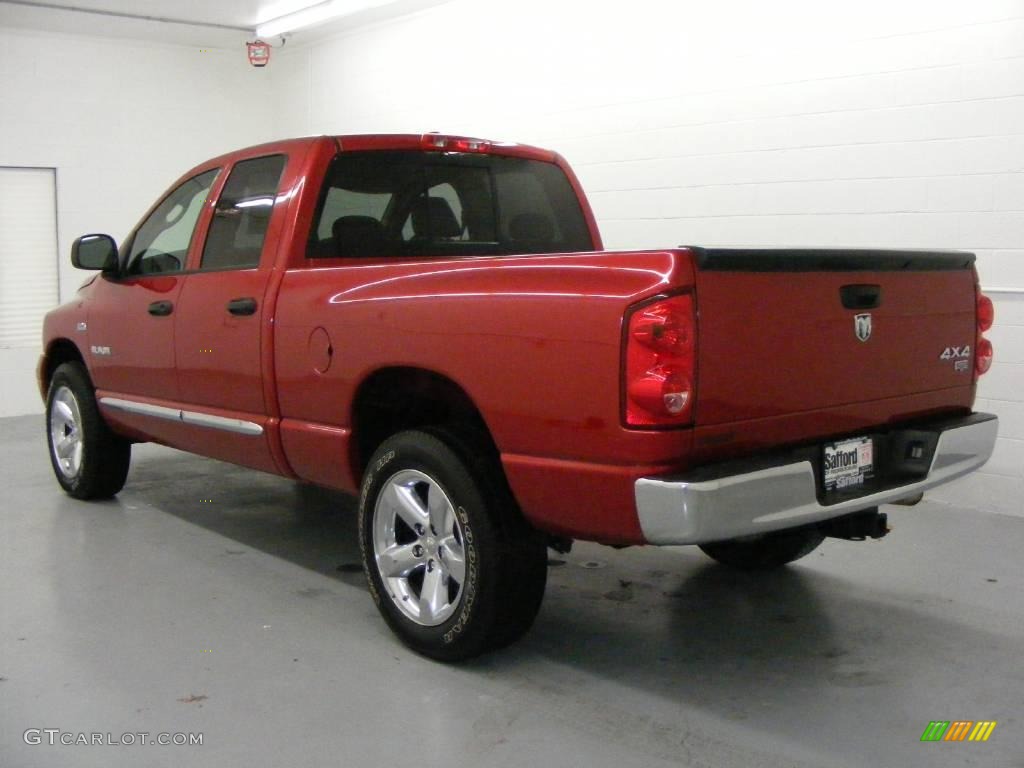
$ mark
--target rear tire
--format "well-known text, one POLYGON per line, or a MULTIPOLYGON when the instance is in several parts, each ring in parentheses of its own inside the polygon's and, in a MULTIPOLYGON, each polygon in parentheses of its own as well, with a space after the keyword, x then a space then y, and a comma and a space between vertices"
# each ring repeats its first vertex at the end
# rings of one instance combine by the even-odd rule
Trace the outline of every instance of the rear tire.
POLYGON ((546 581, 546 547, 543 538, 523 521, 497 470, 481 451, 474 451, 455 434, 436 430, 401 432, 385 441, 372 456, 362 483, 359 505, 359 542, 369 589, 386 623, 407 646, 428 657, 448 662, 466 659, 513 642, 530 629, 541 603, 546 581))
POLYGON ((113 433, 99 412, 92 384, 83 366, 72 362, 59 365, 51 380, 47 398, 47 436, 51 463, 57 480, 66 493, 75 498, 85 500, 109 498, 117 494, 124 486, 130 465, 131 445, 129 441, 113 433))
POLYGON ((711 558, 724 565, 743 570, 763 570, 777 568, 803 557, 816 549, 823 541, 826 535, 814 528, 800 528, 769 533, 754 539, 725 541, 700 545, 701 550, 711 558))

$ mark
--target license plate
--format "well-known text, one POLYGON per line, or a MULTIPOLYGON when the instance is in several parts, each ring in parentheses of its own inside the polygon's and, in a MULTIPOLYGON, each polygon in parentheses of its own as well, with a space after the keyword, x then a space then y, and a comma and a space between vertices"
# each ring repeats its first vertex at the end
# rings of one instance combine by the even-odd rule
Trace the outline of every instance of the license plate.
POLYGON ((824 492, 852 490, 863 486, 874 474, 873 457, 873 444, 870 437, 860 437, 824 445, 823 469, 824 492))

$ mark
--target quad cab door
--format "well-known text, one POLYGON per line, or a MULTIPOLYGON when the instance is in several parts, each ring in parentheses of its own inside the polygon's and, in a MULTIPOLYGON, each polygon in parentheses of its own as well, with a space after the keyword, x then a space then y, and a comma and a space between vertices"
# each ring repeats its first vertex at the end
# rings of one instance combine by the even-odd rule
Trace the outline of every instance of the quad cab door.
POLYGON ((177 445, 185 450, 268 471, 280 471, 273 457, 270 431, 275 425, 270 415, 275 408, 264 393, 263 362, 272 317, 270 285, 279 232, 285 221, 288 200, 278 201, 279 188, 289 158, 286 152, 239 158, 227 171, 227 175, 195 253, 178 298, 175 322, 175 351, 178 389, 185 423, 189 427, 177 445))
POLYGON ((169 416, 178 397, 178 384, 175 369, 175 318, 189 254, 196 244, 195 230, 220 169, 212 167, 180 183, 155 206, 125 243, 122 252, 125 259, 118 275, 100 275, 89 300, 88 323, 78 331, 86 334, 87 343, 82 345, 105 417, 142 439, 173 440, 176 428, 169 416))

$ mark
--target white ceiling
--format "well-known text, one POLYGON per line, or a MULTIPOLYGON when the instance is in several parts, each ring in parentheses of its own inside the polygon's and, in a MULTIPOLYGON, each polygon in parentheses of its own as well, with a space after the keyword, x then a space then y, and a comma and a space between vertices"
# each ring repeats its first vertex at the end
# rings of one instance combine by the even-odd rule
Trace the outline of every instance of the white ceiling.
MULTIPOLYGON (((139 38, 207 47, 235 47, 241 38, 254 39, 253 31, 259 23, 318 3, 314 0, 152 0, 0 0, 0 27, 34 29, 64 33, 139 38)), ((320 27, 300 30, 290 35, 289 41, 297 44, 315 39, 337 30, 410 13, 448 0, 396 0, 387 5, 358 12, 320 27)))

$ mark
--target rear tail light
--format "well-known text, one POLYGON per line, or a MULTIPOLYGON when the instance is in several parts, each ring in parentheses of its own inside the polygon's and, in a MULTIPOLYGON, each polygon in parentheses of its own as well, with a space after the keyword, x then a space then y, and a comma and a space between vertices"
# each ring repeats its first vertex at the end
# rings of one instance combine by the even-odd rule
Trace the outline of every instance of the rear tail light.
POLYGON ((686 425, 692 422, 695 396, 695 347, 696 325, 693 295, 685 294, 640 305, 632 309, 626 319, 626 334, 624 342, 624 372, 623 393, 625 425, 632 427, 653 427, 686 425))
POLYGON ((984 332, 988 330, 992 327, 994 320, 994 305, 990 298, 978 291, 977 296, 977 322, 979 331, 984 332))
POLYGON ((977 376, 985 374, 991 367, 993 359, 993 347, 991 343, 983 334, 991 328, 994 322, 994 305, 990 298, 981 293, 979 286, 976 295, 977 339, 975 347, 975 371, 977 376))
POLYGON ((980 337, 977 344, 976 349, 975 370, 979 376, 985 374, 990 369, 993 358, 993 347, 990 341, 984 337, 980 337))

